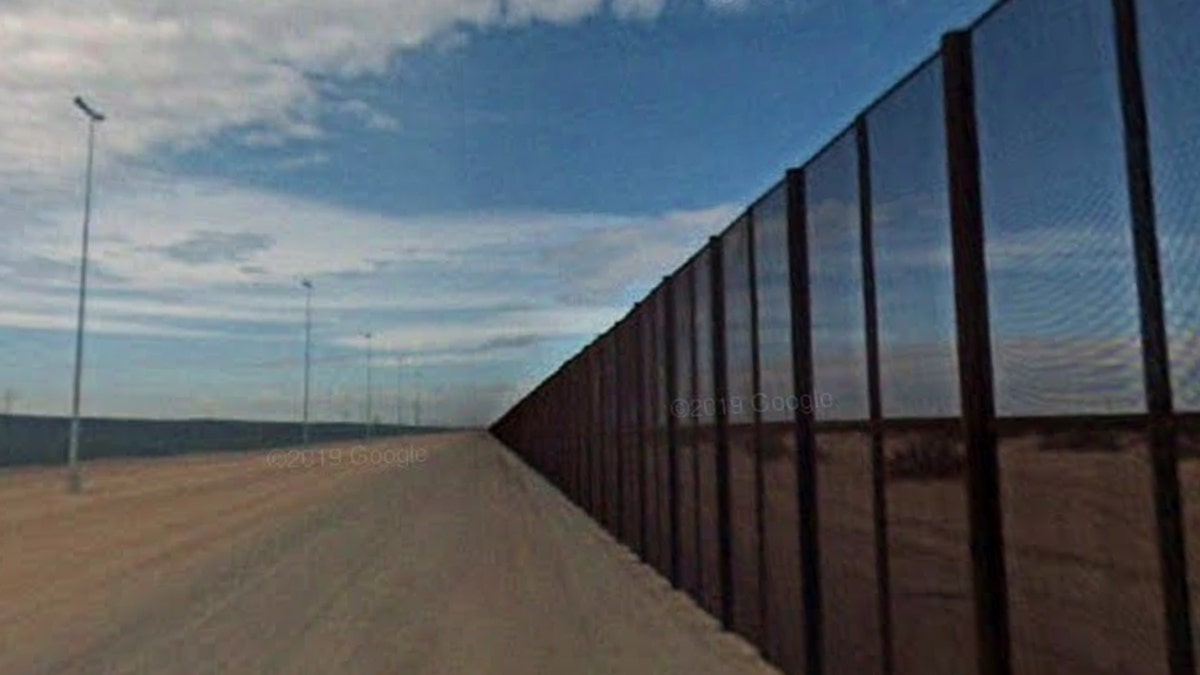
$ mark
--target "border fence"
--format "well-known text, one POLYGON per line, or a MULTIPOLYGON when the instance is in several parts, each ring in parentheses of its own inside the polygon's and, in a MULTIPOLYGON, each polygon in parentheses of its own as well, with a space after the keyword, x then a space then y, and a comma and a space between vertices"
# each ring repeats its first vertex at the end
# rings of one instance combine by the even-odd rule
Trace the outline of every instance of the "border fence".
POLYGON ((1195 673, 1200 580, 1200 144, 1200 4, 1193 0, 1008 0, 942 40, 939 50, 855 119, 851 126, 808 162, 793 170, 621 319, 494 424, 491 430, 649 564, 788 674, 1195 673))

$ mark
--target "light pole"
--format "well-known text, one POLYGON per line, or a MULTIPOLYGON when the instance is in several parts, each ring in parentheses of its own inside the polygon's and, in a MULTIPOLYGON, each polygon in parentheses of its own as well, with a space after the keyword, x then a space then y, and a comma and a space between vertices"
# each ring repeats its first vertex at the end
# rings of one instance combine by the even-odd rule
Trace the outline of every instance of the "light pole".
POLYGON ((366 400, 365 423, 365 435, 367 440, 370 440, 372 435, 371 421, 372 407, 372 375, 371 368, 372 364, 371 341, 372 335, 369 331, 362 334, 366 340, 366 400))
POLYGON ((420 381, 420 373, 415 371, 414 376, 415 385, 414 386, 414 399, 413 422, 414 427, 420 427, 420 421, 421 394, 420 381))
POLYGON ((87 274, 94 149, 96 125, 104 120, 105 116, 87 104, 81 97, 76 96, 73 103, 88 117, 88 142, 80 277, 72 403, 72 415, 70 426, 68 445, 68 492, 77 494, 83 488, 79 465, 80 407, 87 274))
MULTIPOLYGON (((5 390, 4 399, 4 433, 3 435, 6 452, 11 456, 15 456, 15 449, 12 440, 12 416, 15 402, 17 397, 15 391, 11 388, 5 390)), ((0 462, 4 458, 0 456, 0 462)))
POLYGON ((397 380, 396 403, 396 419, 397 433, 399 433, 402 422, 402 412, 403 372, 403 355, 397 355, 397 380))
POLYGON ((306 292, 305 315, 305 339, 304 362, 303 407, 302 440, 302 444, 306 446, 309 444, 309 414, 310 392, 311 344, 311 304, 313 288, 312 282, 307 278, 300 281, 306 292))

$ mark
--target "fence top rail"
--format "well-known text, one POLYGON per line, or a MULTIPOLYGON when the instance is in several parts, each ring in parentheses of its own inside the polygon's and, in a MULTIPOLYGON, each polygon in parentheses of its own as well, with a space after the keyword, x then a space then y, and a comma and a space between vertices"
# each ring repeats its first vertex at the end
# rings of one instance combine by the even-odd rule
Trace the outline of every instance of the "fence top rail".
POLYGON ((765 202, 771 198, 777 190, 786 189, 787 182, 786 177, 787 171, 794 167, 787 167, 782 177, 759 195, 746 209, 746 214, 751 216, 761 208, 765 202))
POLYGON ((998 13, 1012 4, 1012 0, 998 0, 985 10, 975 19, 961 29, 964 32, 973 32, 998 13))
POLYGON ((752 213, 751 209, 747 208, 718 234, 710 238, 710 245, 718 244, 724 241, 731 232, 752 218, 752 213))

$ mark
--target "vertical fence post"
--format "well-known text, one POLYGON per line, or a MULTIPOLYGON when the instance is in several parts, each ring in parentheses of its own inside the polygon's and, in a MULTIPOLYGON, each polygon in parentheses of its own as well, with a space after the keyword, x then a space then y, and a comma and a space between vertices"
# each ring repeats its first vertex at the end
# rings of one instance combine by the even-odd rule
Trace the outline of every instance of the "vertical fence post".
MULTIPOLYGON (((698 604, 704 606, 703 546, 700 449, 703 439, 702 419, 700 413, 691 417, 691 435, 692 441, 689 445, 692 463, 692 505, 691 524, 695 545, 694 556, 695 580, 696 584, 695 593, 698 604)), ((688 277, 688 317, 690 349, 690 389, 695 400, 691 405, 697 405, 697 410, 703 410, 704 401, 700 401, 698 333, 697 326, 698 278, 697 269, 694 265, 688 277)))
POLYGON ((593 381, 592 362, 593 347, 589 345, 583 352, 582 367, 580 371, 580 404, 583 409, 582 413, 583 425, 582 433, 583 443, 583 484, 584 508, 593 519, 596 515, 595 464, 592 452, 595 441, 595 421, 592 411, 592 385, 593 381))
POLYGON ((641 545, 641 469, 640 437, 638 433, 639 407, 640 398, 637 392, 637 384, 641 370, 637 364, 636 306, 626 319, 623 326, 624 348, 623 404, 627 407, 625 423, 627 478, 626 482, 629 493, 628 503, 626 509, 626 517, 630 547, 641 557, 645 555, 641 545))
POLYGON ((594 517, 603 528, 607 525, 607 498, 605 445, 607 432, 605 419, 603 413, 603 350, 601 341, 597 337, 593 350, 591 387, 592 397, 591 403, 594 429, 593 454, 593 484, 595 493, 594 498, 596 512, 594 517))
POLYGON ((669 443, 666 427, 670 415, 664 416, 664 412, 669 410, 669 393, 665 354, 660 348, 662 326, 661 317, 666 290, 665 283, 660 285, 651 305, 650 343, 648 347, 652 355, 652 365, 649 384, 653 402, 651 427, 654 446, 654 479, 655 529, 657 556, 657 568, 664 577, 670 579, 668 531, 664 523, 664 506, 668 494, 667 475, 663 470, 663 458, 669 455, 669 443))
MULTIPOLYGON (((772 640, 768 607, 769 599, 767 549, 766 543, 765 472, 763 453, 762 413, 760 406, 752 405, 752 439, 755 467, 755 481, 757 556, 758 598, 760 634, 760 647, 769 660, 778 657, 771 650, 772 640)), ((747 231, 751 350, 751 402, 762 393, 761 355, 760 344, 756 240, 756 226, 755 210, 751 209, 748 214, 747 231)))
POLYGON ((593 362, 592 411, 595 420, 593 454, 596 475, 594 480, 596 513, 595 518, 602 526, 607 527, 607 501, 608 501, 606 448, 607 442, 607 422, 604 415, 603 403, 604 379, 602 342, 598 339, 595 343, 593 362))
POLYGON ((542 453, 543 471, 551 484, 556 488, 561 488, 558 464, 560 454, 561 436, 561 429, 554 423, 557 406, 559 384, 556 374, 543 396, 544 400, 541 404, 544 428, 550 442, 546 444, 542 453))
POLYGON ((644 507, 648 521, 646 525, 646 543, 653 556, 652 566, 662 574, 662 533, 659 519, 661 480, 659 473, 659 458, 662 448, 657 427, 661 402, 658 396, 658 380, 659 366, 656 348, 656 310, 661 292, 657 289, 648 299, 644 309, 642 344, 643 355, 642 366, 645 371, 643 385, 646 408, 644 422, 648 466, 646 470, 646 491, 644 507))
POLYGON ((726 630, 734 628, 733 611, 734 593, 732 569, 731 505, 729 465, 730 458, 727 405, 729 400, 728 389, 726 342, 725 329, 723 240, 713 236, 710 240, 710 285, 711 363, 714 385, 716 445, 716 480, 718 505, 719 580, 721 593, 720 618, 726 630))
POLYGON ((605 447, 604 458, 606 474, 605 481, 606 521, 609 534, 615 539, 619 540, 618 527, 619 520, 620 492, 619 478, 620 472, 619 457, 617 451, 615 409, 614 404, 615 362, 615 349, 611 342, 613 333, 611 329, 602 337, 604 361, 603 377, 604 395, 602 401, 602 410, 605 422, 605 447))
POLYGON ((945 35, 942 42, 945 108, 960 386, 967 469, 967 493, 969 505, 970 538, 980 675, 1007 675, 1011 672, 1007 585, 999 485, 999 466, 994 425, 995 414, 981 190, 980 159, 976 124, 974 73, 971 34, 963 30, 945 35))
POLYGON ((608 428, 608 438, 606 459, 609 463, 611 498, 609 502, 609 532, 615 541, 623 543, 620 526, 621 520, 622 493, 621 480, 623 467, 620 451, 620 444, 619 373, 620 354, 616 340, 615 324, 604 337, 606 359, 605 372, 605 380, 606 392, 604 400, 605 412, 608 428))
POLYGON ((570 372, 569 399, 569 406, 571 413, 572 454, 573 496, 576 505, 582 506, 583 479, 581 472, 582 461, 581 405, 579 367, 582 356, 578 354, 573 361, 570 372))
POLYGON ((639 367, 642 371, 643 409, 644 462, 650 462, 645 469, 643 504, 644 531, 645 545, 649 556, 648 563, 662 574, 661 533, 657 519, 659 499, 658 453, 661 449, 656 430, 658 407, 655 385, 658 370, 657 355, 654 349, 655 314, 660 290, 656 289, 647 298, 644 304, 639 332, 639 341, 641 352, 639 367))
MULTIPOLYGON (((797 406, 795 421, 797 500, 799 515, 800 566, 805 620, 805 650, 808 675, 823 675, 822 590, 820 584, 820 555, 819 551, 815 439, 813 429, 813 412, 811 406, 797 406)), ((797 398, 814 392, 813 379, 808 253, 805 173, 803 169, 794 169, 787 172, 788 253, 791 304, 793 367, 793 385, 797 398)))
POLYGON ((610 527, 609 516, 611 496, 608 475, 610 462, 609 451, 609 424, 605 407, 607 403, 606 397, 607 357, 603 336, 596 341, 596 398, 595 402, 597 419, 597 447, 599 502, 599 522, 608 531, 610 527))
POLYGON ((593 342, 589 371, 590 415, 592 421, 591 448, 593 507, 593 518, 603 526, 605 519, 605 485, 603 445, 605 432, 601 410, 601 372, 600 365, 601 349, 598 340, 593 342))
POLYGON ((640 556, 644 561, 648 556, 647 534, 647 482, 646 459, 651 446, 646 441, 647 399, 645 381, 648 376, 648 372, 645 366, 643 340, 643 305, 640 300, 635 306, 631 323, 632 357, 632 395, 635 402, 635 412, 632 431, 634 439, 636 469, 637 473, 636 487, 638 494, 638 511, 635 524, 640 556))
POLYGON ((611 439, 610 449, 615 467, 614 493, 612 520, 612 534, 617 541, 624 544, 629 543, 624 533, 623 522, 626 496, 624 483, 626 469, 623 453, 624 445, 622 436, 623 402, 621 397, 622 355, 620 336, 621 332, 619 324, 615 324, 607 338, 610 344, 609 383, 610 389, 606 404, 610 407, 611 439))
POLYGON ((645 320, 642 301, 638 301, 634 306, 632 323, 633 355, 633 393, 636 413, 633 428, 636 452, 637 482, 639 510, 637 524, 637 537, 640 556, 644 561, 648 556, 648 530, 646 522, 648 514, 646 458, 652 445, 646 443, 647 413, 646 380, 649 376, 649 372, 645 365, 645 352, 643 323, 645 320))
POLYGON ((584 365, 586 361, 586 349, 577 356, 573 370, 572 405, 575 409, 574 421, 575 449, 575 461, 577 504, 586 511, 587 478, 586 467, 586 398, 584 394, 584 365))
POLYGON ((592 402, 595 428, 595 438, 593 450, 595 498, 596 502, 596 519, 603 527, 607 527, 607 501, 608 501, 606 448, 607 438, 607 428, 603 410, 603 348, 599 338, 595 344, 593 364, 593 398, 592 402))
POLYGON ((624 544, 629 544, 623 528, 626 494, 625 486, 626 474, 622 422, 623 418, 622 411, 624 407, 621 394, 622 366, 622 351, 620 338, 620 326, 615 324, 607 339, 611 342, 609 393, 606 403, 611 409, 610 417, 611 423, 611 447, 615 468, 612 533, 615 539, 624 544))
POLYGON ((1176 427, 1158 245, 1148 121, 1141 65, 1136 4, 1134 0, 1113 0, 1120 88, 1125 140, 1125 151, 1141 323, 1144 381, 1150 424, 1150 450, 1153 473, 1163 599, 1170 668, 1173 675, 1194 674, 1196 665, 1192 638, 1185 537, 1177 463, 1176 427))
POLYGON ((576 354, 571 360, 567 373, 564 391, 564 405, 568 420, 568 441, 569 461, 568 468, 570 476, 570 493, 572 501, 576 506, 580 506, 580 483, 578 470, 579 448, 578 404, 577 385, 577 368, 580 356, 576 354))
POLYGON ((572 503, 577 503, 577 484, 575 468, 575 445, 576 441, 574 419, 573 390, 574 376, 574 356, 567 361, 560 377, 560 387, 558 405, 562 414, 562 453, 563 492, 572 503))
POLYGON ((669 523, 664 523, 664 514, 668 513, 669 497, 668 472, 664 472, 664 458, 669 457, 669 436, 666 429, 670 418, 670 387, 665 351, 661 346, 665 329, 661 323, 667 290, 665 280, 660 285, 651 305, 650 343, 648 347, 651 351, 653 364, 650 370, 650 387, 653 402, 651 427, 654 446, 654 485, 655 523, 654 532, 656 537, 657 563, 656 567, 665 578, 671 578, 670 564, 669 523))
POLYGON ((666 384, 667 400, 663 402, 667 409, 668 503, 670 530, 670 577, 673 587, 679 590, 682 586, 682 570, 680 562, 680 533, 678 489, 678 465, 680 426, 676 402, 680 396, 676 386, 678 369, 675 328, 676 296, 673 276, 663 277, 664 300, 665 308, 662 328, 664 335, 664 353, 666 361, 666 384))
POLYGON ((578 507, 582 503, 581 496, 582 485, 579 471, 580 465, 580 437, 579 414, 580 410, 578 390, 578 370, 579 356, 577 355, 572 361, 569 371, 566 398, 567 410, 569 415, 571 494, 572 500, 578 507))
POLYGON ((632 550, 633 544, 627 521, 631 505, 629 485, 631 475, 629 457, 629 445, 627 436, 629 412, 628 399, 628 350, 626 341, 627 323, 623 320, 615 328, 613 336, 615 353, 616 378, 614 404, 617 430, 618 483, 620 493, 619 512, 617 522, 620 541, 632 550))
MULTIPOLYGON (((548 413, 546 406, 549 400, 549 391, 551 387, 544 383, 537 396, 533 400, 533 412, 538 434, 536 441, 527 451, 524 459, 533 465, 535 469, 544 475, 550 476, 547 470, 547 459, 551 453, 554 441, 553 431, 548 423, 548 413)), ((552 476, 548 479, 552 482, 552 476)))
POLYGON ((891 675, 894 670, 889 550, 888 545, 888 516, 886 496, 886 472, 883 437, 878 312, 873 239, 874 228, 870 141, 868 122, 864 115, 856 120, 855 131, 858 156, 858 180, 859 186, 864 308, 873 495, 876 566, 877 599, 883 674, 891 675))
POLYGON ((625 508, 626 536, 630 547, 640 558, 643 554, 640 541, 640 527, 637 521, 641 506, 640 501, 640 442, 636 434, 638 410, 638 399, 636 391, 636 384, 640 370, 636 365, 636 353, 635 313, 631 311, 622 325, 622 383, 621 404, 625 409, 623 437, 625 438, 624 451, 626 474, 625 482, 627 495, 625 508))
POLYGON ((676 558, 675 483, 675 461, 671 431, 674 415, 672 404, 675 397, 674 371, 672 365, 670 311, 670 285, 669 278, 662 279, 660 296, 657 302, 655 343, 656 359, 661 359, 663 379, 656 387, 656 396, 660 397, 660 408, 658 412, 658 424, 662 425, 657 441, 662 444, 659 470, 660 476, 659 496, 660 540, 664 574, 675 583, 676 577, 674 562, 676 558))
POLYGON ((576 404, 579 409, 577 417, 578 453, 581 506, 585 512, 591 514, 591 481, 589 445, 589 431, 590 427, 589 414, 590 409, 589 404, 588 388, 590 384, 588 377, 589 348, 585 348, 580 354, 576 370, 576 404))
POLYGON ((609 404, 613 407, 614 433, 614 451, 616 459, 616 483, 617 495, 614 531, 617 540, 626 546, 630 545, 625 519, 628 508, 628 494, 627 485, 628 477, 627 446, 625 435, 627 410, 624 388, 626 355, 623 340, 624 332, 622 323, 617 323, 610 335, 613 352, 613 392, 609 404))

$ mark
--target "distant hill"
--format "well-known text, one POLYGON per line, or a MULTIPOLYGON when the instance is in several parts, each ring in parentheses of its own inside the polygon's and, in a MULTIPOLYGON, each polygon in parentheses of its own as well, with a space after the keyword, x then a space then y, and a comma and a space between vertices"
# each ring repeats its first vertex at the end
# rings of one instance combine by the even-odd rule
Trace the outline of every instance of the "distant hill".
MULTIPOLYGON (((302 439, 302 428, 300 423, 203 419, 157 420, 86 418, 82 420, 80 452, 83 460, 110 457, 157 457, 201 452, 242 451, 299 445, 302 439)), ((13 466, 61 463, 65 460, 70 419, 62 417, 18 415, 0 415, 0 466, 13 466)), ((309 426, 310 441, 318 443, 363 438, 364 430, 362 423, 314 423, 309 426)), ((442 431, 447 428, 377 425, 372 433, 376 436, 395 436, 442 431)))

